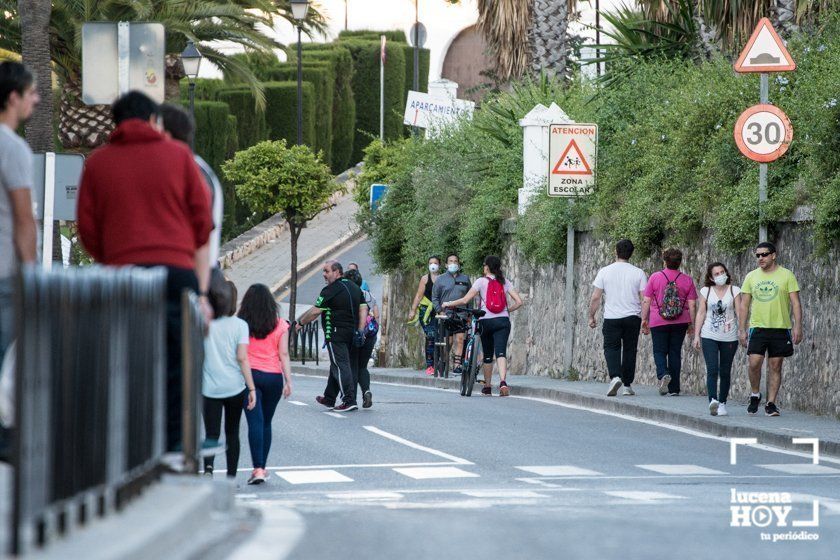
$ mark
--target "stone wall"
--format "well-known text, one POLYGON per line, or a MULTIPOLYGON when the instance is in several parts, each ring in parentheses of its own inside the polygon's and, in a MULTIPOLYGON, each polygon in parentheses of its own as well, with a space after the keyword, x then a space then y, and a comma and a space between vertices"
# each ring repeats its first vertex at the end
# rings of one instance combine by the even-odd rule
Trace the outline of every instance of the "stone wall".
MULTIPOLYGON (((797 347, 794 357, 785 361, 779 406, 840 417, 840 282, 839 249, 824 257, 814 256, 810 228, 803 224, 786 223, 778 226, 775 241, 779 251, 779 262, 793 271, 799 280, 804 314, 804 342, 797 347)), ((514 313, 509 353, 512 374, 570 376, 562 370, 563 358, 565 266, 531 266, 512 243, 504 256, 506 274, 524 297, 527 306, 514 313)), ((600 327, 590 330, 587 319, 591 283, 598 269, 612 261, 613 247, 598 240, 590 233, 581 231, 578 235, 575 274, 576 299, 572 377, 587 380, 607 380, 600 327)), ((420 276, 398 274, 388 278, 384 296, 389 302, 388 342, 383 351, 383 363, 393 367, 421 365, 422 359, 422 341, 419 329, 406 326, 404 322, 420 276)), ((690 274, 697 283, 704 273, 707 261, 720 260, 726 263, 738 285, 756 264, 751 250, 737 256, 720 255, 713 248, 709 236, 693 247, 679 247, 684 253, 683 271, 690 274)), ((689 394, 705 394, 705 369, 702 357, 686 340, 683 353, 682 390, 689 394)), ((733 370, 731 398, 732 402, 746 402, 749 387, 744 349, 739 349, 733 370)), ((641 336, 636 380, 641 383, 654 384, 655 376, 650 337, 641 336)), ((632 261, 649 273, 660 268, 658 255, 644 258, 637 254, 632 261)))

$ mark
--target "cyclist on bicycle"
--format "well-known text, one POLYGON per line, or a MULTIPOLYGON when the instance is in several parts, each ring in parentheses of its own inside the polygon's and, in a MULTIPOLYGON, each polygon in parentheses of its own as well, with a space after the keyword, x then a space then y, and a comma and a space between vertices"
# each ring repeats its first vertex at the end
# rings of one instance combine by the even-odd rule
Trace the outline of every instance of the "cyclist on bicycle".
POLYGON ((501 269, 501 260, 496 256, 487 256, 484 261, 484 277, 478 278, 467 293, 459 299, 443 303, 444 308, 463 306, 479 294, 481 301, 481 309, 487 312, 479 320, 483 353, 483 371, 485 382, 481 393, 490 397, 494 355, 498 366, 500 379, 500 396, 509 396, 509 388, 506 382, 507 368, 506 348, 511 328, 509 313, 523 306, 522 299, 511 283, 505 278, 501 269), (513 305, 508 305, 507 296, 513 300, 513 305))
MULTIPOLYGON (((454 252, 447 255, 447 273, 442 275, 435 281, 432 293, 432 303, 437 313, 443 313, 443 302, 461 298, 469 291, 471 284, 470 277, 460 271, 461 267, 459 256, 454 252)), ((457 375, 462 373, 461 367, 464 336, 464 331, 469 323, 469 318, 459 313, 456 322, 449 331, 451 334, 454 330, 454 341, 453 348, 455 363, 453 373, 457 375)), ((468 305, 466 299, 464 305, 468 305)))
POLYGON ((440 257, 435 255, 428 258, 428 273, 420 279, 415 297, 411 307, 410 316, 411 322, 418 321, 425 334, 425 355, 426 367, 425 374, 434 376, 434 354, 435 340, 437 336, 437 323, 434 316, 434 310, 432 302, 432 292, 435 280, 439 277, 440 257))

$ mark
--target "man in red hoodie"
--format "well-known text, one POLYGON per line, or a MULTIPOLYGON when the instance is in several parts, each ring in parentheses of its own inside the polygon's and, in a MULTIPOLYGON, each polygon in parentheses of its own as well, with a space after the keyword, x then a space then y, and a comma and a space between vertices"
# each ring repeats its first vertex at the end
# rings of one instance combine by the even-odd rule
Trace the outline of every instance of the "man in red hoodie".
POLYGON ((132 91, 119 98, 112 106, 113 118, 117 126, 106 145, 94 151, 86 161, 78 193, 77 226, 81 240, 87 251, 97 262, 108 265, 164 266, 167 274, 167 451, 179 450, 181 442, 181 409, 182 395, 180 298, 183 290, 189 289, 199 293, 205 308, 210 273, 208 240, 212 225, 208 192, 188 146, 169 139, 162 133, 158 105, 143 93, 132 91))

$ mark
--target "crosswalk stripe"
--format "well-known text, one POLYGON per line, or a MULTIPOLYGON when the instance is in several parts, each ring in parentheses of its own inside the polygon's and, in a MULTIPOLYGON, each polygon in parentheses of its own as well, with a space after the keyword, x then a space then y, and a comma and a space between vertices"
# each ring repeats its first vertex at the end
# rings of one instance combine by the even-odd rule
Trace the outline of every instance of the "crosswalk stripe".
POLYGON ((561 465, 557 466, 518 466, 514 468, 541 476, 600 476, 602 473, 588 469, 567 465, 561 465))
POLYGON ((398 492, 384 491, 358 491, 356 492, 345 492, 327 493, 327 498, 334 500, 347 500, 370 501, 395 500, 399 500, 404 498, 404 495, 398 492))
POLYGON ((346 418, 345 416, 339 413, 326 411, 328 412, 324 412, 324 414, 337 418, 342 418, 342 419, 346 418))
POLYGON ((840 469, 824 466, 826 465, 816 465, 809 463, 800 463, 796 464, 772 464, 756 465, 762 468, 790 474, 835 474, 840 473, 840 469))
POLYGON ((276 475, 291 484, 337 483, 340 482, 353 482, 353 479, 331 469, 325 470, 284 471, 275 472, 276 475))
POLYGON ((478 498, 502 499, 523 498, 548 498, 548 495, 528 490, 470 490, 466 491, 461 491, 460 493, 467 496, 478 498))
POLYGON ((405 476, 418 480, 429 479, 458 478, 479 477, 478 474, 466 471, 456 467, 415 467, 413 468, 394 468, 393 470, 405 476))
POLYGON ((654 464, 650 465, 635 465, 639 468, 656 472, 667 475, 716 475, 727 474, 725 472, 696 465, 674 464, 654 464))
POLYGON ((293 405, 300 406, 309 406, 308 404, 300 401, 293 400, 289 400, 288 403, 293 405))
POLYGON ((659 500, 688 499, 687 497, 652 491, 605 491, 604 494, 624 499, 645 502, 654 502, 659 500))

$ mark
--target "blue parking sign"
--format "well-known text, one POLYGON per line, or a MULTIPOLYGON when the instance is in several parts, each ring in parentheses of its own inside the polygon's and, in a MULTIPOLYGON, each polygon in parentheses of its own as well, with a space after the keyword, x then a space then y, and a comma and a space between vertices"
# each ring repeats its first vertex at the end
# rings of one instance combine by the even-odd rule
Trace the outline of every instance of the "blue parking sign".
POLYGON ((372 184, 370 191, 370 207, 372 212, 375 212, 381 204, 382 199, 387 191, 389 186, 382 184, 372 184))

